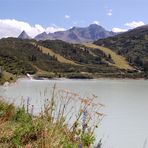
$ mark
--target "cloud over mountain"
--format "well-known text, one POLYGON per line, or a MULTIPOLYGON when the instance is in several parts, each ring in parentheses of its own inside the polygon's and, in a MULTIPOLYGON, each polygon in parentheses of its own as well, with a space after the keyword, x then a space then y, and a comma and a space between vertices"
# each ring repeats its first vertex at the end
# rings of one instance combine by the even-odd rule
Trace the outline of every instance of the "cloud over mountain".
POLYGON ((52 33, 58 31, 64 31, 65 29, 66 28, 59 27, 55 25, 52 25, 46 28, 45 28, 42 26, 38 24, 36 24, 33 26, 28 23, 23 21, 19 21, 14 19, 0 19, 0 38, 5 37, 17 37, 23 30, 27 32, 29 36, 33 37, 43 32, 48 32, 52 33))
POLYGON ((124 25, 131 28, 134 28, 145 25, 146 24, 142 21, 136 21, 138 22, 135 21, 131 21, 133 22, 127 23, 124 25))
POLYGON ((121 28, 115 27, 111 30, 114 32, 124 32, 130 30, 128 29, 133 29, 137 27, 139 27, 144 25, 146 24, 142 21, 131 21, 133 22, 129 22, 124 24, 124 28, 121 28), (125 27, 126 27, 126 28, 125 29, 125 27))
POLYGON ((118 28, 114 27, 112 30, 114 32, 118 32, 116 33, 120 32, 124 32, 128 30, 126 29, 118 28))

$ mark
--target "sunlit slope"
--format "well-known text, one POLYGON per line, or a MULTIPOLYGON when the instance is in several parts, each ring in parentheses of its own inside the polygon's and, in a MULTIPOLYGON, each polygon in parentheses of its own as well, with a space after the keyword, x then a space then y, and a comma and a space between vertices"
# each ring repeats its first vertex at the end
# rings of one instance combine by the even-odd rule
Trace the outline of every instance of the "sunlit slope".
POLYGON ((114 64, 109 63, 112 65, 117 67, 121 69, 126 69, 126 70, 130 69, 128 70, 133 70, 134 68, 130 66, 128 62, 127 62, 125 58, 119 55, 110 49, 105 47, 99 46, 94 44, 88 43, 83 44, 87 47, 92 48, 97 48, 104 52, 106 55, 110 55, 114 63, 114 64))
MULTIPOLYGON (((77 65, 79 65, 74 62, 75 61, 69 60, 65 58, 59 54, 55 53, 53 50, 40 45, 37 46, 41 49, 39 50, 42 50, 42 53, 46 54, 50 54, 49 55, 56 58, 59 62, 67 64, 77 65)), ((35 43, 32 44, 37 45, 35 43)))
POLYGON ((50 72, 43 70, 37 66, 33 64, 31 65, 37 70, 36 73, 38 75, 49 75, 53 73, 51 72, 50 72))

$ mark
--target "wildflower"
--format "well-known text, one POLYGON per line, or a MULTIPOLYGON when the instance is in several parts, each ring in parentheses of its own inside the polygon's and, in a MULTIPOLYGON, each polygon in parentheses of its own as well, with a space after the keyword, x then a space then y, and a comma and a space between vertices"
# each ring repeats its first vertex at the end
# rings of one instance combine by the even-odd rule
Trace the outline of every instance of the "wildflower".
POLYGON ((87 109, 84 109, 82 121, 82 131, 85 132, 85 130, 87 127, 86 121, 88 114, 88 113, 87 109))
POLYGON ((83 148, 83 147, 81 142, 78 146, 78 148, 83 148))
POLYGON ((81 99, 81 102, 85 104, 85 105, 89 105, 90 104, 90 100, 87 98, 83 98, 85 99, 81 99))

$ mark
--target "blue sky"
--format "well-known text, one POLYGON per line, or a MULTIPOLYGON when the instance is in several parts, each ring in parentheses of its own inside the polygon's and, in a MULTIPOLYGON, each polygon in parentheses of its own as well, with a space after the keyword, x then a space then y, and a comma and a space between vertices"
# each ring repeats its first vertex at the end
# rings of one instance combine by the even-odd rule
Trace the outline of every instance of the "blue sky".
MULTIPOLYGON (((53 32, 57 30, 62 30, 67 29, 73 26, 87 26, 94 22, 100 24, 108 30, 117 29, 125 30, 133 28, 148 23, 148 12, 147 8, 148 4, 148 0, 0 0, 0 30, 4 29, 4 23, 11 28, 15 28, 17 33, 23 29, 23 25, 17 30, 14 25, 10 26, 8 25, 15 22, 11 20, 17 21, 15 23, 23 22, 28 24, 35 29, 36 24, 40 25, 36 28, 41 31, 53 32), (5 21, 9 19, 9 23, 5 21), (3 24, 1 28, 1 23, 3 24)), ((0 36, 4 36, 9 35, 9 33, 5 34, 3 31, 3 35, 1 32, 0 36)), ((37 30, 34 34, 27 30, 32 36, 37 34, 37 30)))

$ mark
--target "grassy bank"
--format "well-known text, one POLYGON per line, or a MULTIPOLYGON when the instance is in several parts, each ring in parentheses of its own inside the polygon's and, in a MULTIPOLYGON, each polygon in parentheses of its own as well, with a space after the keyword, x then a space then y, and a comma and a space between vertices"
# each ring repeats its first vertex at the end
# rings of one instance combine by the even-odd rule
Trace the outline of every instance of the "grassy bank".
POLYGON ((23 105, 16 108, 14 104, 7 103, 1 98, 0 105, 0 147, 3 148, 10 148, 8 147, 15 148, 19 147, 26 148, 56 148, 58 147, 63 148, 94 147, 93 145, 95 141, 99 141, 99 139, 96 139, 94 132, 100 123, 104 115, 100 113, 99 110, 103 105, 94 103, 96 98, 94 95, 92 98, 82 98, 77 94, 71 92, 67 90, 56 89, 54 88, 52 96, 49 100, 45 100, 44 107, 43 111, 38 115, 33 115, 33 106, 29 106, 29 99, 27 105, 23 105), (78 102, 79 107, 75 105, 74 106, 75 102, 78 102))
MULTIPOLYGON (((41 71, 37 72, 37 73, 33 75, 34 79, 51 79, 63 78, 70 79, 96 79, 103 78, 124 79, 128 78, 129 79, 140 79, 140 78, 144 79, 148 79, 148 73, 140 72, 127 71, 126 73, 121 71, 122 72, 114 73, 89 73, 85 72, 79 73, 60 73, 46 72, 42 72, 41 71)), ((0 78, 0 85, 2 85, 6 82, 15 82, 20 76, 18 77, 10 73, 6 72, 4 72, 4 76, 3 74, 0 78)), ((20 77, 26 77, 26 75, 22 76, 20 77)))
POLYGON ((85 72, 77 73, 45 73, 47 72, 43 73, 37 73, 35 76, 35 78, 40 79, 45 78, 49 79, 60 78, 75 79, 93 79, 106 78, 110 78, 119 79, 117 78, 124 79, 126 78, 131 79, 140 79, 140 78, 144 79, 148 79, 148 73, 132 71, 126 71, 126 72, 121 70, 120 72, 114 73, 89 73, 85 72))
POLYGON ((1 75, 0 73, 0 84, 4 84, 6 82, 12 82, 16 81, 17 77, 16 79, 16 76, 8 72, 4 71, 1 75))

